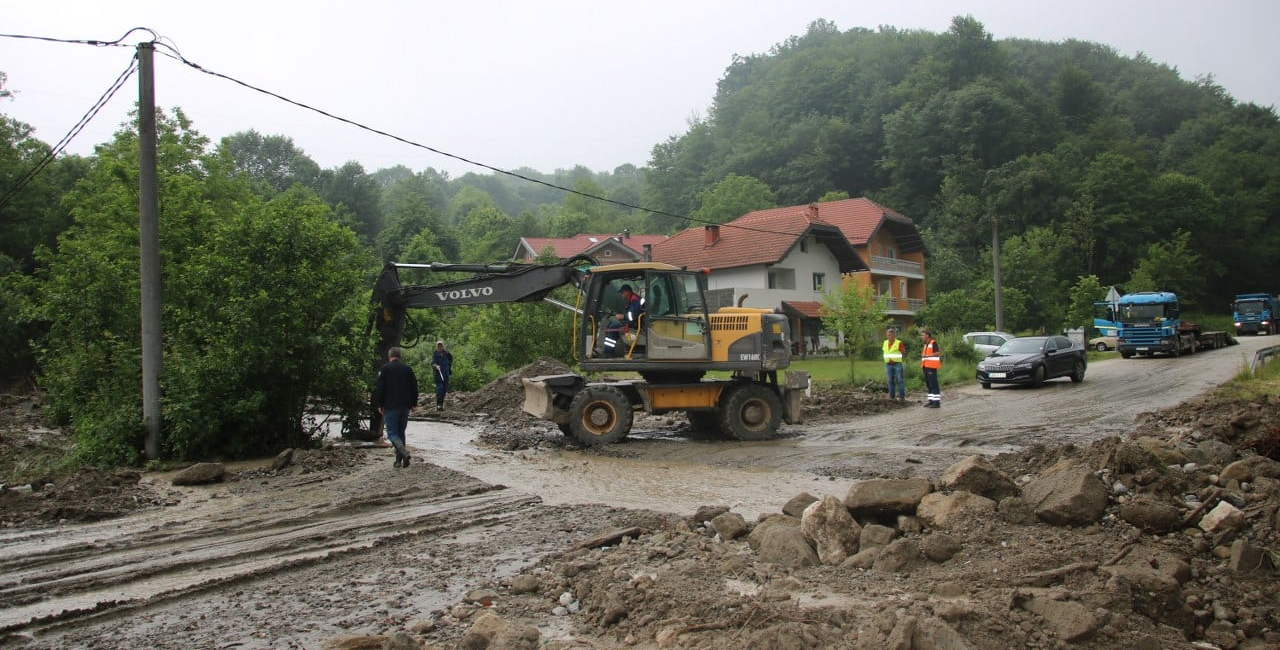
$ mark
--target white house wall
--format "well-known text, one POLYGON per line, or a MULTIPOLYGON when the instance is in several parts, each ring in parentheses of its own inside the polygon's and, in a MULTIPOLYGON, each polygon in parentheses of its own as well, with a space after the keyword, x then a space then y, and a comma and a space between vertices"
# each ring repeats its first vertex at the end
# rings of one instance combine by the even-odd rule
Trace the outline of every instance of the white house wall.
POLYGON ((840 278, 839 264, 827 246, 816 243, 816 238, 808 237, 807 252, 802 252, 799 243, 775 266, 762 265, 715 270, 710 273, 708 280, 708 289, 734 289, 734 305, 743 294, 748 294, 743 306, 769 309, 780 308, 782 301, 822 301, 825 292, 839 286, 840 278), (789 269, 794 273, 795 289, 767 289, 769 270, 789 269), (813 273, 822 273, 824 277, 824 291, 820 292, 812 290, 813 273))

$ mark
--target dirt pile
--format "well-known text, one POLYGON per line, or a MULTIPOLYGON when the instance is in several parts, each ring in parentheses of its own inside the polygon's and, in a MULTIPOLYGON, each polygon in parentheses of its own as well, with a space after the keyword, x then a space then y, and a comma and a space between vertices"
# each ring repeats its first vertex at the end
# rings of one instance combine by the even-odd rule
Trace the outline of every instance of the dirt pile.
MULTIPOLYGON (((983 480, 933 477, 926 497, 916 497, 905 515, 856 513, 851 555, 835 564, 792 562, 821 546, 821 536, 803 535, 803 545, 779 553, 753 539, 779 521, 803 531, 805 525, 793 502, 763 520, 724 528, 719 507, 553 555, 519 576, 481 587, 468 601, 438 615, 425 647, 487 647, 476 639, 501 639, 502 647, 573 647, 744 648, 1169 648, 1276 649, 1280 641, 1280 463, 1262 455, 1280 420, 1276 398, 1202 401, 1148 415, 1127 439, 1108 438, 1088 446, 1039 447, 990 459, 983 480), (541 636, 534 629, 564 631, 541 636)), ((848 505, 851 494, 811 495, 801 503, 828 495, 848 505)))
POLYGON ((71 522, 86 522, 119 517, 141 509, 164 506, 173 502, 173 498, 140 482, 142 476, 139 472, 130 470, 101 471, 94 469, 88 469, 55 479, 40 479, 24 485, 6 486, 0 490, 0 525, 9 527, 71 522))

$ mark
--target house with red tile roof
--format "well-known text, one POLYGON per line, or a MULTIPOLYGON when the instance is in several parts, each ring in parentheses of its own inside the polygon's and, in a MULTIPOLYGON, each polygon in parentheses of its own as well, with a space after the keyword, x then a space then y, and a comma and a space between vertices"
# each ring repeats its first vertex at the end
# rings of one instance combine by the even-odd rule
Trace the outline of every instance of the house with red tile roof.
POLYGON ((813 341, 820 327, 819 312, 825 293, 838 289, 842 280, 873 287, 875 296, 887 296, 887 313, 901 330, 911 325, 925 298, 924 245, 912 220, 866 198, 757 210, 728 223, 687 229, 653 246, 653 260, 691 268, 708 268, 708 301, 711 308, 734 305, 779 309, 792 317, 792 331, 807 342, 813 341))
POLYGON ((578 255, 589 255, 603 265, 608 264, 637 262, 647 260, 651 246, 668 239, 668 235, 632 235, 628 230, 614 235, 580 234, 570 238, 521 238, 513 257, 515 261, 533 262, 541 253, 549 248, 559 260, 566 260, 578 255))

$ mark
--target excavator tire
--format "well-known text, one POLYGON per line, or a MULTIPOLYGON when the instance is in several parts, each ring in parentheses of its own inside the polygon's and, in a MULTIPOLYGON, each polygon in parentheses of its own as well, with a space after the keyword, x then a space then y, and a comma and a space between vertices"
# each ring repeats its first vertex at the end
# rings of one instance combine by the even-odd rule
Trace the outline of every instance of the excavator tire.
POLYGON ((720 425, 723 432, 739 440, 748 441, 768 440, 777 433, 782 417, 782 402, 776 392, 764 385, 756 383, 742 385, 727 391, 720 408, 720 425))
POLYGON ((587 446, 618 443, 629 433, 633 420, 631 404, 621 390, 611 386, 588 386, 576 395, 571 402, 569 416, 569 427, 574 438, 580 443, 587 446))

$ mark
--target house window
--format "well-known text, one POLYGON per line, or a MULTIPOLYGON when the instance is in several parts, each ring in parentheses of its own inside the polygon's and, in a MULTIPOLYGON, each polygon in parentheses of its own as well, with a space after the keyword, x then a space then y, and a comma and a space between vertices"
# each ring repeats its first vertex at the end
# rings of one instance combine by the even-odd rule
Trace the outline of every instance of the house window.
POLYGON ((898 294, 900 298, 907 298, 907 281, 904 279, 900 279, 899 282, 899 294, 898 294))
POLYGON ((896 250, 893 248, 885 248, 884 250, 886 258, 892 259, 896 259, 896 250))
POLYGON ((891 281, 887 279, 882 279, 876 281, 877 293, 880 295, 887 295, 891 297, 892 294, 891 289, 891 281))
POLYGON ((800 250, 803 254, 808 252, 808 242, 807 238, 800 238, 800 250))
POLYGON ((778 289, 778 276, 777 272, 771 271, 768 274, 768 289, 778 289))
POLYGON ((603 252, 603 256, 606 257, 611 257, 612 251, 613 250, 605 249, 603 252))
POLYGON ((816 292, 821 292, 825 291, 825 273, 813 273, 813 290, 816 292))

